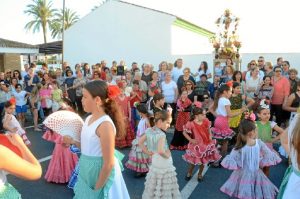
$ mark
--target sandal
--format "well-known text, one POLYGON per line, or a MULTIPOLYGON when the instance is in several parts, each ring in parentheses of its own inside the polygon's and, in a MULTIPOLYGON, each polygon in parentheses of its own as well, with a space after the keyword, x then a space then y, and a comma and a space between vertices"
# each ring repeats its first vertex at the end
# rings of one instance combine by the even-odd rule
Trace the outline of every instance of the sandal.
POLYGON ((189 181, 192 177, 192 175, 188 174, 187 174, 185 178, 186 181, 189 181))
POLYGON ((198 182, 202 182, 203 180, 203 176, 202 175, 198 175, 198 179, 197 177, 198 182))

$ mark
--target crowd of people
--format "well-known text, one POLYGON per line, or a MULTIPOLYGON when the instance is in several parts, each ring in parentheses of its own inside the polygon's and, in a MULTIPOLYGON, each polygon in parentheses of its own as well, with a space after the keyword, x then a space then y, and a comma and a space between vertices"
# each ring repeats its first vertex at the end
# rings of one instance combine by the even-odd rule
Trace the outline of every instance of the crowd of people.
MULTIPOLYGON (((182 157, 189 166, 184 180, 190 181, 195 167, 199 164, 198 181, 203 182, 203 171, 205 166, 218 167, 234 170, 230 177, 220 189, 224 193, 237 198, 275 198, 277 194, 281 198, 296 198, 300 191, 293 186, 300 182, 299 167, 300 161, 297 155, 300 151, 299 137, 300 131, 296 121, 300 120, 297 114, 300 104, 300 82, 298 78, 298 71, 290 66, 289 62, 279 57, 275 66, 261 56, 256 60, 252 60, 248 63, 246 71, 239 71, 231 59, 227 59, 225 64, 217 62, 213 65, 214 73, 210 72, 207 62, 202 62, 195 74, 189 67, 185 67, 182 59, 177 59, 174 64, 162 61, 156 71, 153 65, 146 63, 140 66, 134 61, 129 68, 124 61, 113 61, 111 67, 104 61, 91 66, 87 63, 75 65, 74 70, 64 62, 62 68, 51 70, 45 63, 38 71, 35 64, 25 65, 23 71, 16 70, 0 73, 0 105, 1 119, 0 128, 8 132, 7 138, 22 153, 23 159, 18 163, 34 166, 30 172, 37 172, 33 177, 23 176, 27 179, 37 179, 41 174, 41 169, 34 157, 23 143, 31 145, 24 129, 25 114, 29 112, 33 117, 35 131, 45 131, 43 138, 56 143, 55 151, 45 177, 48 182, 63 183, 69 182, 69 187, 74 188, 75 198, 130 198, 121 173, 123 167, 120 163, 122 156, 116 149, 121 150, 126 147, 132 147, 125 167, 134 171, 136 177, 146 176, 145 189, 142 198, 181 198, 175 170, 171 154, 172 149, 186 151, 182 157), (55 111, 70 110, 85 118, 80 141, 75 140, 68 136, 61 136, 48 127, 42 127, 37 124, 55 111), (281 139, 281 155, 290 157, 291 163, 279 192, 269 179, 269 167, 279 163, 282 159, 273 147, 273 143, 280 143, 281 139), (167 142, 166 133, 170 126, 174 131, 171 143, 167 142), (79 161, 76 153, 81 153, 79 161), (72 148, 73 154, 68 147, 72 148)), ((7 196, 1 189, 1 185, 9 187, 14 198, 20 194, 6 181, 4 170, 19 176, 19 171, 8 170, 6 164, 0 163, 0 197, 7 196)), ((0 158, 7 151, 0 144, 0 158)))

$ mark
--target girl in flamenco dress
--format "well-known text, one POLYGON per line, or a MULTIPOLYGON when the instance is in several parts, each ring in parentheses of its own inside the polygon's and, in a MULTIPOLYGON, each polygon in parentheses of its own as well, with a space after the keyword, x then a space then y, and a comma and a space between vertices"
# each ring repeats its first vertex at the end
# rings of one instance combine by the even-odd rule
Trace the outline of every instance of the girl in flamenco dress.
POLYGON ((151 163, 151 159, 147 154, 143 153, 142 149, 138 146, 138 142, 140 138, 150 126, 149 117, 148 111, 146 105, 142 104, 135 105, 138 112, 141 117, 141 119, 139 122, 137 130, 136 137, 137 138, 132 141, 132 146, 131 150, 129 154, 129 159, 125 164, 127 168, 132 170, 136 172, 136 173, 135 177, 139 177, 144 176, 149 170, 149 164, 151 163))
POLYGON ((149 168, 149 171, 146 177, 145 188, 142 197, 144 199, 177 199, 181 198, 177 181, 176 173, 172 158, 171 153, 168 146, 166 138, 166 131, 170 126, 172 120, 171 113, 166 111, 160 111, 155 113, 153 120, 155 125, 151 128, 148 128, 143 136, 139 139, 139 147, 142 148, 143 152, 151 156, 151 164, 149 168))
POLYGON ((206 111, 199 107, 195 107, 192 111, 191 119, 184 127, 183 134, 189 142, 188 147, 185 154, 181 157, 188 163, 189 163, 189 167, 188 172, 186 176, 186 180, 190 180, 192 176, 193 170, 196 164, 200 166, 198 176, 198 180, 199 182, 203 180, 202 173, 205 165, 211 162, 218 161, 221 157, 216 147, 216 140, 211 139, 210 126, 210 121, 206 117, 206 111))
POLYGON ((221 164, 225 169, 234 170, 229 178, 225 183, 220 189, 223 192, 231 197, 242 199, 274 199, 278 190, 274 184, 268 179, 260 168, 265 166, 269 166, 278 164, 281 160, 279 156, 274 152, 269 149, 266 144, 257 138, 257 129, 255 123, 255 116, 253 113, 249 115, 246 115, 246 119, 242 120, 239 127, 239 133, 237 138, 237 142, 234 149, 231 151, 230 155, 227 155, 223 160, 221 164))
POLYGON ((127 81, 123 80, 118 83, 118 87, 120 88, 121 92, 116 98, 115 100, 116 102, 120 107, 120 108, 123 112, 126 128, 126 134, 124 138, 116 138, 115 143, 116 147, 120 148, 129 147, 131 146, 131 144, 135 137, 134 134, 134 132, 130 123, 131 119, 131 114, 130 97, 125 95, 126 82, 127 81))
POLYGON ((177 102, 177 117, 176 121, 174 134, 172 140, 170 144, 170 149, 173 150, 184 150, 187 148, 188 140, 184 137, 183 132, 183 126, 189 121, 190 117, 190 113, 192 105, 192 101, 188 98, 188 93, 185 87, 184 88, 183 86, 181 95, 177 102))
MULTIPOLYGON (((56 143, 55 144, 55 145, 49 165, 47 171, 45 175, 45 178, 47 182, 61 183, 67 183, 69 180, 76 165, 78 161, 78 159, 77 155, 71 152, 68 146, 66 146, 63 142, 63 137, 57 133, 52 130, 53 129, 55 125, 59 125, 60 124, 54 122, 50 122, 45 124, 43 125, 45 125, 43 129, 45 133, 44 132, 43 138, 48 141, 56 143)), ((61 110, 67 110, 71 108, 65 104, 63 104, 61 110)), ((61 121, 61 125, 65 122, 61 121)))

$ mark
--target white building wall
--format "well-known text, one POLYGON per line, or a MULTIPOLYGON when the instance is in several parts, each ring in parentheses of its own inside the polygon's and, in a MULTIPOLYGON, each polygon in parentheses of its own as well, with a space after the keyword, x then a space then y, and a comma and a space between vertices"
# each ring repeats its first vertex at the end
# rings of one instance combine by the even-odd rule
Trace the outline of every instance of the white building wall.
POLYGON ((162 60, 168 60, 171 50, 171 40, 170 36, 171 28, 170 24, 175 20, 175 17, 165 14, 147 9, 141 8, 124 3, 115 1, 109 1, 82 19, 65 32, 64 53, 64 60, 68 61, 71 66, 81 62, 96 63, 103 59, 107 60, 109 64, 114 60, 125 60, 128 66, 135 60, 139 63, 146 62, 158 63, 162 60))

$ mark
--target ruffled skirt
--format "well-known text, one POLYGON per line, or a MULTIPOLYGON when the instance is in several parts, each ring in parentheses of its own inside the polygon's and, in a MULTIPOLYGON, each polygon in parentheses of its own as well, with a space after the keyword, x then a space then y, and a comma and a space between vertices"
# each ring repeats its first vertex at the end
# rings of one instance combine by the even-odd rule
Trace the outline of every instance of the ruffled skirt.
POLYGON ((8 183, 7 183, 2 186, 0 186, 0 198, 3 199, 21 199, 21 195, 20 194, 13 186, 8 183))
POLYGON ((178 186, 175 168, 173 165, 173 162, 171 157, 167 159, 164 158, 157 154, 152 155, 152 163, 150 166, 149 171, 146 177, 145 188, 145 189, 142 196, 143 199, 177 199, 181 198, 181 196, 179 190, 179 186, 178 186))
POLYGON ((207 145, 202 144, 204 143, 199 144, 195 144, 189 143, 188 145, 188 149, 187 149, 185 154, 182 156, 185 161, 191 164, 195 165, 199 165, 206 164, 211 162, 215 162, 221 159, 222 156, 219 153, 215 145, 216 145, 216 141, 214 140, 213 140, 207 145))
POLYGON ((235 197, 241 199, 274 199, 276 194, 278 190, 274 184, 266 177, 260 169, 259 170, 254 172, 252 171, 248 171, 240 169, 233 171, 233 172, 230 177, 220 189, 223 192, 228 195, 232 197, 235 197))
POLYGON ((126 127, 126 134, 124 138, 120 139, 116 139, 115 142, 115 146, 119 148, 121 148, 130 147, 132 142, 135 138, 134 131, 131 125, 129 120, 127 120, 125 121, 126 127))
POLYGON ((214 127, 211 128, 212 134, 213 134, 213 138, 221 140, 228 139, 232 139, 232 138, 234 135, 235 134, 233 130, 229 128, 229 126, 228 117, 226 117, 218 115, 214 123, 214 127))
POLYGON ((121 160, 124 156, 115 150, 115 165, 111 172, 111 173, 105 184, 101 189, 97 190, 94 189, 99 176, 100 171, 103 165, 103 161, 102 157, 97 157, 87 156, 82 154, 79 161, 79 168, 78 180, 74 188, 74 192, 75 194, 74 199, 116 199, 114 198, 123 199, 129 199, 129 195, 121 172, 121 160))
MULTIPOLYGON (((242 114, 240 114, 234 117, 230 118, 229 119, 229 124, 230 128, 237 128, 239 126, 242 116, 242 114)), ((231 114, 232 112, 233 114, 239 112, 240 112, 241 109, 237 109, 235 110, 231 110, 231 114)))
POLYGON ((146 154, 142 152, 142 150, 138 145, 138 138, 137 138, 132 141, 132 146, 131 150, 129 154, 129 159, 126 163, 125 165, 127 168, 140 173, 144 173, 149 171, 149 166, 148 166, 151 162, 151 158, 146 154))
POLYGON ((77 162, 78 162, 78 158, 76 154, 74 154, 70 151, 68 147, 62 146, 64 145, 60 142, 62 138, 58 134, 47 131, 43 136, 43 138, 49 141, 53 141, 56 143, 52 154, 52 157, 49 164, 47 171, 45 175, 45 178, 47 182, 61 183, 65 183, 68 182, 75 167, 77 162))

